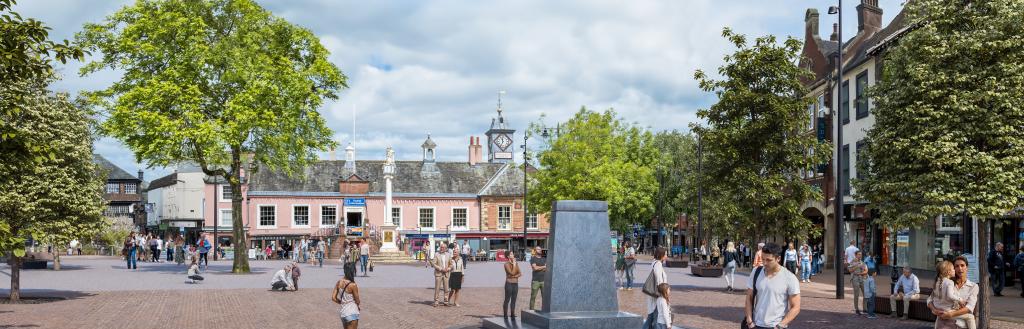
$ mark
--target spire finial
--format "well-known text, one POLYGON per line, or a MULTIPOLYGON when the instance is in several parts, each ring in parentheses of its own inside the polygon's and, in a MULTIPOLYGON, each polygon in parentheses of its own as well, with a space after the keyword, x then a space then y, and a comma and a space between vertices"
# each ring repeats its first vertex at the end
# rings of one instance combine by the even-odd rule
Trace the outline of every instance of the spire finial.
POLYGON ((498 91, 497 108, 497 111, 500 118, 503 110, 502 109, 502 107, 501 96, 507 92, 503 90, 499 90, 501 91, 498 91))

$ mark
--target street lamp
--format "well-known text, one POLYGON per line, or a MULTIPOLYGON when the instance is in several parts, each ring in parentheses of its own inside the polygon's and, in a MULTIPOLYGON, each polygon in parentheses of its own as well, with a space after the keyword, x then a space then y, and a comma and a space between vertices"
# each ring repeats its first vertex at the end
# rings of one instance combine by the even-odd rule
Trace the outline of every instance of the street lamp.
MULTIPOLYGON (((840 168, 840 161, 844 161, 847 155, 842 153, 842 138, 843 126, 841 114, 843 109, 837 111, 833 110, 832 112, 836 113, 834 124, 837 127, 835 148, 838 155, 838 159, 834 159, 836 178, 835 186, 834 215, 835 224, 834 230, 834 246, 836 290, 836 299, 844 299, 844 277, 843 272, 840 266, 840 257, 843 253, 841 228, 843 223, 844 210, 843 207, 843 174, 840 168)), ((837 6, 830 6, 827 13, 838 16, 838 23, 837 40, 838 44, 837 51, 838 58, 836 64, 838 72, 836 79, 836 84, 838 92, 837 99, 842 98, 844 92, 842 83, 843 75, 843 61, 842 12, 842 0, 838 0, 837 6)), ((835 103, 831 108, 836 108, 835 103)))
MULTIPOLYGON (((523 206, 524 212, 523 225, 522 251, 521 254, 524 260, 527 249, 528 235, 527 226, 527 220, 529 213, 527 204, 528 184, 527 173, 528 159, 529 161, 528 155, 527 142, 529 137, 529 133, 524 134, 523 155, 524 162, 523 167, 524 179, 523 191, 524 189, 523 200, 523 206)), ((560 124, 556 124, 556 127, 540 127, 541 136, 547 139, 553 136, 557 138, 560 134, 560 124)))

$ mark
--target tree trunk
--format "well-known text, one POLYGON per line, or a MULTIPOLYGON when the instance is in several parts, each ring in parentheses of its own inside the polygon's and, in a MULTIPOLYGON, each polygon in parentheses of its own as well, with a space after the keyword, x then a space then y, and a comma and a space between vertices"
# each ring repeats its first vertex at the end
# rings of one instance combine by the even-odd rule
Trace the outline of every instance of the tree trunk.
POLYGON ((11 302, 16 302, 20 301, 20 272, 22 257, 15 256, 12 251, 11 272, 11 286, 10 293, 9 297, 11 302))
POLYGON ((54 265, 53 269, 58 272, 61 268, 60 259, 60 253, 55 253, 54 256, 54 265))
MULTIPOLYGON (((233 273, 250 273, 250 268, 248 258, 246 234, 241 221, 242 211, 242 201, 243 199, 241 187, 241 150, 238 148, 232 148, 232 154, 231 175, 228 179, 232 192, 232 227, 234 250, 235 251, 232 270, 233 273)), ((249 176, 253 173, 247 173, 249 176)))
POLYGON ((979 248, 978 255, 979 279, 979 292, 977 308, 978 308, 978 324, 977 328, 989 328, 990 312, 989 304, 991 287, 990 289, 989 278, 990 274, 988 270, 988 264, 987 260, 989 243, 989 232, 988 228, 989 222, 987 219, 979 220, 978 239, 979 248))

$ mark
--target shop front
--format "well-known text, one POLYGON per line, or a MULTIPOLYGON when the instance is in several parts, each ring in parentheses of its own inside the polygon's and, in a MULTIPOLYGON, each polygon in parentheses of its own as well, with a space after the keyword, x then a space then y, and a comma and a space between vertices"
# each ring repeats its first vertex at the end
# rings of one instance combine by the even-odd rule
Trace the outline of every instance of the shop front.
POLYGON ((291 250, 298 247, 303 238, 308 238, 310 235, 302 234, 276 234, 274 235, 255 235, 250 237, 250 247, 262 252, 266 253, 266 248, 269 246, 271 250, 271 258, 286 258, 291 250))
POLYGON ((365 231, 366 217, 366 198, 346 198, 344 201, 344 208, 345 232, 348 237, 366 237, 368 232, 365 231))

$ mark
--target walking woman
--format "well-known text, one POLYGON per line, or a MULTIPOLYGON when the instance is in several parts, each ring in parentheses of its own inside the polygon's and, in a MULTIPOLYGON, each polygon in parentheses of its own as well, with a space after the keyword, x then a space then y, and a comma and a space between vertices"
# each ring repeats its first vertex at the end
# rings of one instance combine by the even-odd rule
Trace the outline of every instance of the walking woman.
POLYGON ((621 290, 624 289, 624 270, 625 266, 624 249, 621 243, 617 249, 615 265, 616 271, 616 285, 620 291, 621 290))
POLYGON ((504 292, 503 311, 504 318, 508 318, 511 310, 511 317, 516 319, 516 302, 518 291, 518 280, 521 275, 521 272, 517 263, 514 257, 514 253, 510 250, 506 250, 504 254, 507 261, 504 265, 506 276, 506 280, 504 292))
POLYGON ((449 278, 449 289, 450 289, 447 306, 460 306, 457 302, 463 281, 464 283, 465 262, 460 255, 460 248, 453 248, 453 256, 450 261, 449 269, 451 270, 449 278))
POLYGON ((801 247, 799 254, 801 274, 801 282, 810 282, 811 270, 811 257, 812 253, 809 246, 805 242, 801 247))
POLYGON ((358 326, 358 322, 361 309, 360 305, 361 303, 358 287, 354 280, 354 272, 346 272, 343 278, 336 283, 332 294, 332 300, 336 303, 342 305, 339 314, 344 329, 356 329, 358 326))
POLYGON ((738 253, 735 247, 734 242, 730 241, 727 245, 724 256, 725 265, 724 270, 724 275, 727 285, 727 291, 731 292, 736 290, 734 288, 735 280, 735 272, 737 265, 739 257, 738 253))
POLYGON ((797 272, 797 252, 792 242, 788 244, 788 248, 784 255, 784 261, 783 263, 786 269, 790 271, 791 273, 796 274, 797 272))
POLYGON ((174 251, 174 255, 175 261, 177 265, 183 265, 185 260, 185 250, 188 246, 187 247, 183 240, 180 236, 175 239, 175 244, 177 247, 174 251))
POLYGON ((166 251, 166 258, 167 262, 169 262, 173 261, 173 259, 175 251, 175 246, 176 244, 172 239, 168 238, 165 249, 166 251))
POLYGON ((124 247, 122 253, 124 255, 127 262, 127 269, 137 269, 137 256, 136 239, 134 231, 124 242, 124 247))
POLYGON ((625 246, 624 261, 624 270, 626 281, 625 286, 625 290, 631 290, 631 287, 634 281, 634 273, 633 273, 636 261, 636 252, 632 245, 631 241, 627 241, 625 246))

